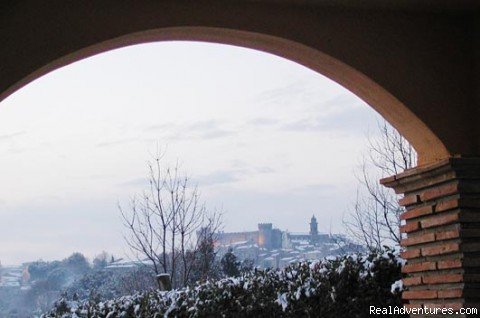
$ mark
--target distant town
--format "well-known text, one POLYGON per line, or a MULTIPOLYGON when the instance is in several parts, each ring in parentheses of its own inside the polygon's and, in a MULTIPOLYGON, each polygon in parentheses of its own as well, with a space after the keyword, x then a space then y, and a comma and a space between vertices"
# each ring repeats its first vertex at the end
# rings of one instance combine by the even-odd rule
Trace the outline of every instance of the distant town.
MULTIPOLYGON (((274 227, 272 223, 259 223, 257 231, 229 232, 219 232, 216 236, 217 257, 221 258, 228 250, 232 251, 240 261, 251 260, 254 266, 262 268, 283 268, 292 263, 307 260, 317 260, 329 256, 334 256, 363 250, 362 246, 349 241, 346 237, 340 234, 322 233, 318 232, 318 223, 316 217, 312 216, 309 225, 306 221, 306 227, 310 231, 303 233, 299 233, 284 231, 274 227)), ((29 262, 18 266, 4 266, 0 278, 0 288, 15 290, 28 290, 30 285, 29 262)), ((124 270, 148 264, 148 262, 133 261, 117 258, 106 266, 107 270, 124 270)))
MULTIPOLYGON (((319 233, 317 218, 313 215, 309 223, 309 231, 304 233, 299 233, 284 231, 273 227, 273 223, 262 223, 258 224, 258 230, 254 231, 234 232, 227 233, 221 232, 216 236, 218 252, 220 257, 229 250, 232 250, 239 260, 252 260, 254 265, 261 268, 283 268, 292 263, 307 260, 317 260, 329 256, 334 256, 351 252, 362 251, 363 247, 350 241, 344 236, 340 234, 333 234, 319 233)), ((306 221, 306 230, 308 226, 306 221)))

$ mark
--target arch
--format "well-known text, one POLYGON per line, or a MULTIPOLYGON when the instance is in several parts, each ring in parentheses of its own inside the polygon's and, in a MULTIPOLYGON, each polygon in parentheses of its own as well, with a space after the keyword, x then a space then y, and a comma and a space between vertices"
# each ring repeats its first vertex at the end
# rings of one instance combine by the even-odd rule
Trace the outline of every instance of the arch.
POLYGON ((447 157, 449 153, 444 145, 440 140, 415 114, 394 96, 370 78, 339 60, 317 50, 293 41, 268 35, 244 31, 209 27, 172 27, 132 33, 93 45, 64 56, 49 63, 31 73, 0 94, 0 101, 30 82, 56 69, 97 54, 122 47, 144 43, 160 41, 197 41, 226 44, 249 48, 266 52, 280 56, 305 66, 333 80, 348 89, 362 99, 380 114, 410 142, 419 154, 419 164, 430 162, 447 157))
POLYGON ((76 1, 50 0, 48 5, 32 0, 0 2, 0 101, 33 80, 55 69, 93 55, 120 47, 153 41, 186 40, 231 44, 267 52, 295 61, 336 81, 365 101, 404 135, 418 151, 419 167, 383 180, 384 184, 406 195, 400 202, 410 210, 402 216, 408 221, 401 231, 407 233, 405 258, 417 260, 402 267, 408 277, 403 281, 411 290, 404 293, 403 298, 417 304, 445 303, 459 307, 466 304, 478 307, 478 284, 469 273, 478 273, 478 246, 469 245, 479 232, 471 226, 480 224, 471 212, 479 208, 478 195, 480 136, 480 69, 478 61, 480 50, 479 3, 470 1, 427 1, 422 4, 410 0, 391 2, 373 0, 360 3, 349 0, 266 0, 244 1, 208 0, 188 1, 171 0, 153 1, 146 0, 126 1, 111 0, 95 1, 76 1), (461 271, 460 278, 445 274, 445 270, 461 271), (425 263, 424 255, 437 255, 425 263), (467 228, 463 224, 465 220, 472 221, 467 228))

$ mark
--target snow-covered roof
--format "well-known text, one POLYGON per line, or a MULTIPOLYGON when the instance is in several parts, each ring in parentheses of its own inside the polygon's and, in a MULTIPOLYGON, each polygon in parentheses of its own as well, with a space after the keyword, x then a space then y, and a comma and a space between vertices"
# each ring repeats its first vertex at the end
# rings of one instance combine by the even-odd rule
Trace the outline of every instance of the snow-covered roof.
POLYGON ((243 245, 249 243, 249 241, 237 241, 239 242, 235 242, 228 244, 234 246, 239 245, 243 245))
POLYGON ((104 268, 109 269, 114 269, 133 268, 139 266, 145 265, 149 265, 151 264, 149 260, 140 260, 134 261, 122 259, 119 259, 109 264, 104 268))
POLYGON ((310 236, 310 234, 309 233, 301 232, 289 232, 288 234, 291 236, 310 236))
POLYGON ((19 281, 6 281, 1 283, 0 282, 0 287, 20 287, 20 285, 21 285, 19 281))

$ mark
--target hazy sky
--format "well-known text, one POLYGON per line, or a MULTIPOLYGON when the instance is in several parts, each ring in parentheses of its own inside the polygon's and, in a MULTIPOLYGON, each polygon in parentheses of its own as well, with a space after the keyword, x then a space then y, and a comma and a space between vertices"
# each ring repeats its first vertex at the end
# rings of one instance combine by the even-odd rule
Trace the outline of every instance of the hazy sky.
POLYGON ((77 250, 91 256, 104 250, 123 255, 122 227, 117 208, 117 201, 126 203, 131 196, 142 191, 145 185, 146 163, 159 145, 167 148, 167 162, 180 161, 183 170, 197 182, 208 207, 224 207, 226 231, 254 230, 259 222, 272 222, 277 228, 307 232, 309 219, 315 212, 321 231, 340 231, 342 218, 355 196, 356 184, 353 172, 366 145, 366 132, 374 132, 379 116, 367 105, 347 90, 321 75, 295 63, 266 53, 230 46, 188 42, 164 42, 128 47, 98 55, 55 71, 33 82, 0 103, 0 262, 8 264, 42 258, 46 260, 64 257, 77 250))

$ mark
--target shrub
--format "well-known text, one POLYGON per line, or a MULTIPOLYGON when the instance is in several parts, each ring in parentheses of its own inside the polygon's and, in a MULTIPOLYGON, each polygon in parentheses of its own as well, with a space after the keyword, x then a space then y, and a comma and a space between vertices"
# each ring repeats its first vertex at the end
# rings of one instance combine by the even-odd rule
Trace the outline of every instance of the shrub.
POLYGON ((366 255, 358 254, 326 259, 316 262, 305 262, 294 264, 282 270, 261 270, 255 269, 241 276, 209 281, 189 288, 167 292, 155 291, 140 293, 103 302, 58 300, 54 309, 42 318, 96 317, 100 318, 131 317, 295 317, 369 317, 369 307, 401 306, 401 287, 398 282, 401 277, 401 262, 396 253, 388 250, 366 255))
POLYGON ((126 269, 120 271, 103 269, 93 270, 82 277, 76 280, 64 290, 63 298, 67 300, 96 300, 101 301, 135 293, 150 290, 156 287, 155 276, 154 272, 149 267, 134 267, 136 268, 126 269))

